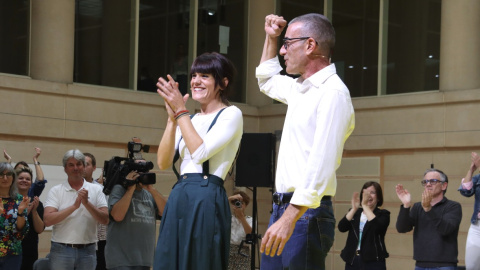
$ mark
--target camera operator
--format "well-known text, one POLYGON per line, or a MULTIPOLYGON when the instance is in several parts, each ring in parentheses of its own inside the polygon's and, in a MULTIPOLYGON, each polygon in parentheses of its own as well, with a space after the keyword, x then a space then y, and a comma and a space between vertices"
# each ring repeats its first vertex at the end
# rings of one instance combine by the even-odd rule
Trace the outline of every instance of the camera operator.
POLYGON ((228 199, 232 207, 232 212, 233 212, 231 224, 230 252, 229 257, 229 264, 228 269, 237 270, 246 270, 250 269, 250 251, 248 245, 241 246, 242 242, 246 240, 246 235, 252 233, 252 217, 245 215, 245 210, 251 200, 245 192, 237 190, 228 199))
MULTIPOLYGON (((129 173, 125 178, 125 184, 116 184, 113 188, 109 196, 108 205, 110 222, 108 226, 107 237, 107 242, 105 250, 106 263, 107 269, 144 269, 149 270, 153 263, 155 246, 156 220, 157 214, 161 216, 167 200, 155 189, 153 185, 143 185, 138 179, 143 175, 135 170, 129 173)), ((134 162, 146 162, 137 160, 134 162)))

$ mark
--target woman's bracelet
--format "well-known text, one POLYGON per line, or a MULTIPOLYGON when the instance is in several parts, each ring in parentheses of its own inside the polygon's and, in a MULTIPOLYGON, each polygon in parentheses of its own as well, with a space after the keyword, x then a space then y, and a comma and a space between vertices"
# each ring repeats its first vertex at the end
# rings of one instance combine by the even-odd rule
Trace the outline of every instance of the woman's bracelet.
POLYGON ((182 114, 186 114, 184 113, 188 114, 190 112, 187 110, 182 110, 178 112, 174 115, 175 120, 176 119, 182 114))
POLYGON ((182 117, 183 116, 189 115, 189 112, 187 111, 179 114, 177 114, 175 116, 175 120, 176 120, 182 117))

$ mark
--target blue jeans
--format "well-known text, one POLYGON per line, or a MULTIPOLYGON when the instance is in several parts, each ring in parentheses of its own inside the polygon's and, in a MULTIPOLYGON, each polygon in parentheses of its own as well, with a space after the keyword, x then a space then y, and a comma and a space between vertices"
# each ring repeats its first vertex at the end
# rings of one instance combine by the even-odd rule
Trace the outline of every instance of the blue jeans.
POLYGON ((0 260, 0 269, 3 269, 16 270, 20 269, 22 261, 22 255, 8 255, 10 256, 1 257, 0 260))
MULTIPOLYGON (((265 270, 276 269, 283 269, 294 270, 299 269, 303 270, 308 269, 322 270, 325 269, 325 258, 330 249, 333 244, 334 236, 335 220, 331 201, 322 201, 321 206, 315 209, 308 209, 302 217, 297 222, 294 231, 285 246, 281 255, 272 257, 262 254, 260 269, 265 270)), ((278 205, 274 204, 269 227, 281 217, 289 204, 278 205)))
POLYGON ((59 244, 55 242, 51 242, 51 248, 49 257, 50 261, 50 270, 63 270, 67 269, 86 270, 91 270, 95 269, 96 265, 96 246, 95 244, 88 246, 84 248, 74 248, 59 244))
POLYGON ((430 267, 428 268, 415 266, 415 270, 455 270, 458 268, 456 267, 451 266, 443 267, 430 267))

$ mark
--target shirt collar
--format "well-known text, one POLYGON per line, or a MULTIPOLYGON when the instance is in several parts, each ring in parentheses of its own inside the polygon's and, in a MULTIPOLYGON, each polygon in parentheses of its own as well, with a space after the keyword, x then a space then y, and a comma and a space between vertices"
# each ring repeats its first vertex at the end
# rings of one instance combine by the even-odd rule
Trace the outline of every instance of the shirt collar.
MULTIPOLYGON (((75 192, 78 190, 73 189, 69 183, 68 180, 63 183, 62 184, 63 188, 67 191, 75 191, 75 192)), ((86 182, 85 178, 84 180, 83 178, 83 183, 81 188, 79 189, 85 188, 86 182)))
POLYGON ((301 85, 309 86, 307 85, 312 85, 318 88, 328 80, 332 75, 336 74, 336 69, 334 64, 333 63, 328 66, 318 71, 314 74, 301 83, 303 84, 301 85))

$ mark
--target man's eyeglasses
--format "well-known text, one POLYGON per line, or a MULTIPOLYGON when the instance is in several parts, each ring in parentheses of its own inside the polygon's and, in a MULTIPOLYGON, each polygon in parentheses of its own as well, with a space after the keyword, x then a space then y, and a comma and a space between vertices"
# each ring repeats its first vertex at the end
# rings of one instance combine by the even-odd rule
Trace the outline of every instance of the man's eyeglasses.
POLYGON ((9 172, 5 173, 0 173, 0 178, 10 177, 13 176, 13 172, 9 172))
POLYGON ((425 186, 430 183, 432 185, 436 185, 438 183, 443 183, 446 181, 443 181, 435 179, 425 179, 421 181, 422 186, 425 186))
MULTIPOLYGON (((286 49, 284 50, 288 50, 288 48, 293 42, 290 41, 306 40, 312 37, 299 37, 297 38, 283 38, 283 44, 282 46, 286 49)), ((315 43, 318 44, 318 42, 315 43)))

